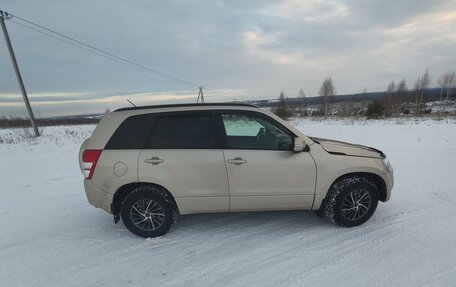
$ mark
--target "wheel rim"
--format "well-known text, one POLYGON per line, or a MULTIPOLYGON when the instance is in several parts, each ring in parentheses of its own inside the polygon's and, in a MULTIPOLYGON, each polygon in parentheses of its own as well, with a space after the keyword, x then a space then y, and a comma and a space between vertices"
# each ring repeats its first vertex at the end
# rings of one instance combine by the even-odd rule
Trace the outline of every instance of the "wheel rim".
POLYGON ((161 205, 157 202, 153 200, 149 199, 143 199, 136 202, 131 206, 130 211, 130 218, 133 224, 138 228, 142 230, 148 231, 152 231, 156 230, 162 226, 166 217, 165 212, 161 205))
POLYGON ((365 216, 369 211, 371 207, 372 203, 372 198, 370 194, 367 190, 363 189, 355 189, 346 195, 343 200, 342 207, 342 214, 347 220, 354 221, 358 220, 365 216))

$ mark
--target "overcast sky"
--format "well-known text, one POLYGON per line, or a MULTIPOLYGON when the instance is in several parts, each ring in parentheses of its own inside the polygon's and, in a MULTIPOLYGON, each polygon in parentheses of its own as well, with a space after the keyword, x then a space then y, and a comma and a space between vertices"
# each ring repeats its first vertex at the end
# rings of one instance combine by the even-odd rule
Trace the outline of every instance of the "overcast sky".
MULTIPOLYGON (((282 89, 288 97, 296 97, 301 87, 308 96, 315 96, 325 76, 332 76, 338 94, 384 90, 390 80, 398 81, 405 77, 409 86, 428 68, 434 80, 445 71, 456 69, 456 1, 383 0, 367 1, 325 1, 321 0, 283 1, 156 1, 84 0, 72 1, 50 0, 1 0, 0 9, 40 24, 151 68, 205 86, 205 101, 222 101, 277 98, 282 89)), ((189 85, 156 77, 51 39, 7 21, 7 24, 33 108, 43 116, 93 113, 128 105, 127 98, 138 104, 146 104, 196 101, 197 89, 189 85)), ((3 37, 0 37, 0 115, 19 114, 25 110, 3 37)))

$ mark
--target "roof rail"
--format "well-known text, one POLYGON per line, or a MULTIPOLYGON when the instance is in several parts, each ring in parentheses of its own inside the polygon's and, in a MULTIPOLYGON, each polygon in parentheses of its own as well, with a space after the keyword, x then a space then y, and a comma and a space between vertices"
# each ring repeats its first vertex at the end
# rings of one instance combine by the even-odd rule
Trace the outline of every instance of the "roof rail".
POLYGON ((201 107, 214 106, 239 106, 250 107, 254 107, 258 108, 258 106, 252 104, 235 102, 231 102, 231 103, 226 102, 224 103, 193 103, 175 104, 155 105, 141 106, 133 107, 121 108, 114 111, 114 112, 121 111, 128 111, 133 110, 163 108, 184 107, 196 107, 203 106, 201 107))

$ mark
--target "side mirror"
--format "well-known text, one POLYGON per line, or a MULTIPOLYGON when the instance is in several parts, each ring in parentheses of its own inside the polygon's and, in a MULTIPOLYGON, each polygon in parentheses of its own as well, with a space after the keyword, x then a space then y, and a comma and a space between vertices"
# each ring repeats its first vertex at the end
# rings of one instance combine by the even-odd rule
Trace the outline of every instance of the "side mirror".
POLYGON ((302 138, 296 138, 294 139, 293 148, 293 152, 302 152, 307 146, 304 139, 302 138))

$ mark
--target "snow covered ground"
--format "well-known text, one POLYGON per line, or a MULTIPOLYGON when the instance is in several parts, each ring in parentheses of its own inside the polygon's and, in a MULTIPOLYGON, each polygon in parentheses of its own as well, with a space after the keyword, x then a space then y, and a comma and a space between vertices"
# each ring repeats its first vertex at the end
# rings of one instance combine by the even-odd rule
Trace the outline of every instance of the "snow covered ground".
POLYGON ((456 278, 456 124, 454 120, 440 122, 428 120, 421 121, 403 120, 377 121, 293 121, 291 122, 310 135, 331 138, 373 146, 383 150, 394 165, 396 183, 391 200, 380 204, 374 216, 363 226, 349 229, 336 227, 327 220, 318 218, 311 212, 272 212, 183 216, 165 237, 146 240, 131 234, 121 224, 115 225, 111 216, 89 205, 83 191, 82 176, 78 168, 77 155, 80 142, 92 132, 94 126, 49 127, 44 130, 44 136, 36 141, 6 144, 17 139, 17 133, 10 130, 0 130, 0 175, 0 286, 7 286, 454 286, 456 278))

